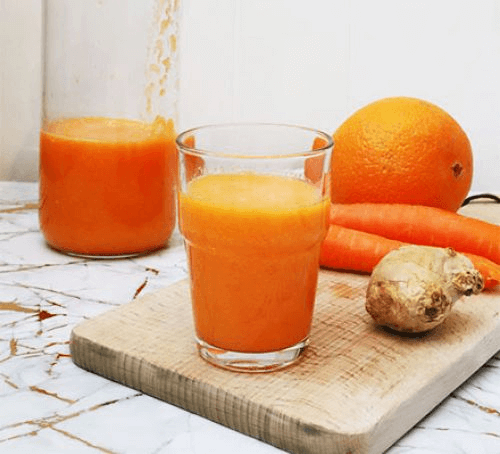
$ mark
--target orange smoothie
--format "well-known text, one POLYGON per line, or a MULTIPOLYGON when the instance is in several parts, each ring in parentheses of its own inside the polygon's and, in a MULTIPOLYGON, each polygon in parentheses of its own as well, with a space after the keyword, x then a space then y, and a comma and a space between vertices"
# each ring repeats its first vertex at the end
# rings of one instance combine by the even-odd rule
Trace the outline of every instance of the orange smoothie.
POLYGON ((61 119, 51 122, 40 133, 40 226, 47 242, 56 249, 83 255, 103 256, 126 255, 157 249, 166 244, 175 226, 175 195, 177 163, 173 123, 158 119, 151 124, 131 120, 95 117, 61 119))
POLYGON ((322 200, 316 187, 292 178, 244 173, 232 174, 206 175, 193 180, 188 184, 186 192, 179 195, 179 218, 181 231, 185 238, 191 276, 191 288, 195 325, 198 338, 213 346, 226 350, 251 353, 275 351, 290 347, 307 338, 310 330, 317 280, 320 244, 326 234, 327 200, 322 200))

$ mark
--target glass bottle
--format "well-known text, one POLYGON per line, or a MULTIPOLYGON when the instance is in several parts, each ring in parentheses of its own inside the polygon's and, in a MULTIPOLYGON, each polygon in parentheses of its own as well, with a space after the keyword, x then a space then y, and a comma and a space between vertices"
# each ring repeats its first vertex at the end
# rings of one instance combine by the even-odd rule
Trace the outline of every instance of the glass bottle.
POLYGON ((72 255, 94 257, 117 257, 138 255, 166 246, 175 226, 175 213, 177 161, 175 142, 178 104, 178 56, 177 43, 180 8, 179 0, 44 0, 43 82, 42 113, 40 137, 40 227, 46 241, 53 248, 72 255))

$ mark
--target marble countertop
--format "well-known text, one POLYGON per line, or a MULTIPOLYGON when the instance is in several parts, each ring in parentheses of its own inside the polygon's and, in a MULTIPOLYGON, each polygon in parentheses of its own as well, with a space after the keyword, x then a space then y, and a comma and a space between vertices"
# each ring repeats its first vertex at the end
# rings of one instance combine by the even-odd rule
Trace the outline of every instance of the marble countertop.
MULTIPOLYGON (((58 253, 47 247, 39 230, 37 211, 37 185, 33 183, 0 182, 0 453, 77 453, 88 454, 111 453, 170 454, 240 453, 268 454, 284 452, 273 447, 156 399, 78 368, 71 360, 69 342, 71 330, 78 323, 145 294, 166 286, 187 276, 185 254, 179 234, 175 233, 168 248, 140 258, 113 260, 92 260, 75 258, 58 253)), ((494 357, 392 447, 387 454, 417 454, 500 453, 500 351, 494 357)))

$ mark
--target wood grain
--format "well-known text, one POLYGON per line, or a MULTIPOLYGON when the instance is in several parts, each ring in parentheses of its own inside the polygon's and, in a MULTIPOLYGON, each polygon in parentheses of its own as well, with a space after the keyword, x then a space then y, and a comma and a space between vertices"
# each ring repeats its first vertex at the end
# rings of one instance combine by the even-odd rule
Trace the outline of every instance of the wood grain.
MULTIPOLYGON (((500 349, 500 291, 486 292, 458 302, 455 311, 443 324, 423 337, 400 336, 376 326, 363 308, 368 276, 321 270, 310 345, 299 362, 284 370, 266 374, 243 374, 225 371, 210 365, 198 357, 193 339, 189 286, 186 280, 140 298, 75 327, 72 333, 71 348, 74 362, 81 367, 183 408, 292 453, 377 454, 383 452, 480 367, 500 349)), ((488 215, 500 221, 500 209, 493 215, 488 204, 488 215)), ((480 217, 474 204, 474 217, 480 217)))

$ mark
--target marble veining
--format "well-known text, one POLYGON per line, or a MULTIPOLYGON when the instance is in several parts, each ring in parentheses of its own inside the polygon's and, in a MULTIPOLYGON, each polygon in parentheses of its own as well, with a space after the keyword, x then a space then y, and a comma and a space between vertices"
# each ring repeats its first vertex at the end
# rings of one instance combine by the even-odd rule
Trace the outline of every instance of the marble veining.
MULTIPOLYGON (((0 182, 0 453, 80 453, 85 454, 114 453, 169 454, 241 453, 269 454, 283 451, 129 388, 78 368, 71 360, 69 342, 70 331, 77 323, 182 279, 187 275, 185 254, 179 233, 175 232, 168 248, 143 257, 115 260, 91 260, 66 256, 50 249, 45 243, 38 227, 37 202, 37 185, 32 183, 0 182)), ((500 453, 500 352, 388 450, 388 454, 417 454, 500 453)))

